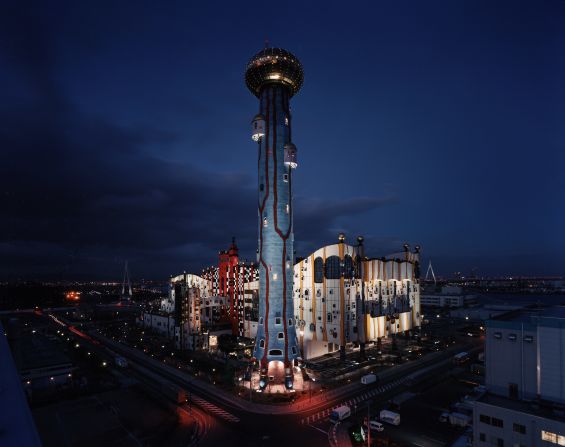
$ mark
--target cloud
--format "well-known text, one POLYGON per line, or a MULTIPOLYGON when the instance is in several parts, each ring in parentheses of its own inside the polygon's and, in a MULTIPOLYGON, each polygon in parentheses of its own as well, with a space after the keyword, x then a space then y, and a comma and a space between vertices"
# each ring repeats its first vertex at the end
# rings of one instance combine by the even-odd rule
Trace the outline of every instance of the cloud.
MULTIPOLYGON (((153 155, 179 141, 179 136, 166 129, 143 127, 124 127, 85 112, 73 104, 57 81, 56 45, 48 23, 38 19, 34 8, 15 8, 12 12, 16 20, 0 19, 0 37, 6 45, 4 77, 15 81, 9 95, 0 102, 0 144, 4 160, 0 167, 0 270, 5 277, 106 278, 119 276, 122 261, 128 258, 134 275, 158 278, 183 270, 199 271, 205 265, 216 262, 218 250, 225 249, 232 235, 236 236, 244 257, 254 258, 256 246, 256 187, 254 179, 241 173, 208 171, 193 164, 168 161, 153 155)), ((395 198, 358 197, 333 200, 302 198, 296 199, 295 230, 300 250, 314 249, 336 237, 333 228, 345 219, 391 203, 395 198)), ((197 147, 188 147, 187 151, 197 151, 197 147)))
MULTIPOLYGON (((295 236, 300 255, 306 255, 323 245, 334 243, 337 239, 337 234, 342 231, 347 234, 361 231, 356 224, 357 218, 361 215, 383 207, 392 205, 398 201, 397 195, 387 195, 382 197, 372 196, 364 196, 348 198, 327 199, 299 197, 295 200, 295 236)), ((375 238, 369 238, 369 245, 372 249, 375 238)))

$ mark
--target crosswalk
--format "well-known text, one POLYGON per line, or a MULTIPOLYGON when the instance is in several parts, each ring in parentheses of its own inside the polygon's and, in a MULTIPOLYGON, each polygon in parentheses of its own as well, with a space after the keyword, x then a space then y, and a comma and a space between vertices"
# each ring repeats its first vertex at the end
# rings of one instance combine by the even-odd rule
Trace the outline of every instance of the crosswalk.
POLYGON ((240 421, 240 419, 232 414, 213 404, 197 396, 191 395, 191 401, 195 404, 207 411, 227 421, 236 423, 240 421))
POLYGON ((301 424, 308 424, 328 418, 332 411, 336 408, 342 406, 353 406, 385 392, 402 384, 407 378, 405 377, 388 383, 361 394, 354 398, 344 401, 339 404, 309 416, 301 420, 301 424))

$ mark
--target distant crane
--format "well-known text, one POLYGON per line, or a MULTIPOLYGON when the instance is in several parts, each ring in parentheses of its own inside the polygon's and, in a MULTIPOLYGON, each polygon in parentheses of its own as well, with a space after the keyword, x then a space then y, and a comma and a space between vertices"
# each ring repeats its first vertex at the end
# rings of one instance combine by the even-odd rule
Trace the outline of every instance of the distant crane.
POLYGON ((433 279, 434 285, 436 284, 436 278, 432 265, 431 261, 430 259, 426 274, 425 279, 426 282, 430 280, 429 279, 430 272, 433 279))
POLYGON ((132 290, 131 283, 128 266, 128 262, 127 260, 125 261, 124 272, 123 280, 122 284, 121 299, 124 300, 130 301, 132 297, 132 290), (127 294, 126 291, 126 281, 127 283, 127 294))

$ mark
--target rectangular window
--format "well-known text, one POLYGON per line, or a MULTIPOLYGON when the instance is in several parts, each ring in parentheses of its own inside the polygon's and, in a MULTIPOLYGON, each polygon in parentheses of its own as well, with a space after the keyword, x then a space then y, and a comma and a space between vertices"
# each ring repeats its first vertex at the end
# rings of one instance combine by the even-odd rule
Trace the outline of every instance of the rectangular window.
POLYGON ((522 434, 526 434, 526 428, 524 425, 516 423, 513 423, 513 430, 514 432, 522 434))
POLYGON ((491 418, 489 416, 482 414, 480 414, 480 422, 491 425, 491 418))
POLYGON ((286 174, 283 174, 283 180, 284 182, 288 182, 289 179, 288 174, 284 173, 286 174))
POLYGON ((498 427, 503 428, 503 420, 493 417, 492 416, 491 423, 494 427, 498 427))
POLYGON ((497 447, 504 447, 504 440, 500 438, 497 438, 497 444, 496 442, 497 447))
POLYGON ((486 442, 486 437, 485 433, 479 433, 479 440, 482 442, 486 442))

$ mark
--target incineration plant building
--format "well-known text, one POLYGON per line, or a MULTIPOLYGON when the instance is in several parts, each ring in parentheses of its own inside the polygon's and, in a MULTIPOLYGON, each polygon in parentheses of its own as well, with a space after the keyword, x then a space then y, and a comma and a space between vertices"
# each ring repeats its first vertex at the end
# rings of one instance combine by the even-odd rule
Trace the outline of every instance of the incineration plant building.
MULTIPOLYGON (((393 334, 408 332, 420 324, 419 250, 410 251, 406 245, 401 252, 384 257, 370 258, 364 256, 363 240, 357 240, 354 246, 347 244, 344 236, 340 235, 336 244, 328 245, 317 250, 294 264, 292 295, 293 318, 296 323, 296 340, 301 358, 310 359, 329 353, 377 342, 393 334)), ((228 250, 220 252, 218 265, 205 268, 200 275, 184 273, 170 278, 168 297, 162 301, 159 309, 143 314, 141 323, 175 340, 178 349, 208 349, 208 333, 222 321, 228 321, 231 334, 256 339, 259 322, 259 271, 255 263, 241 261, 238 255, 238 248, 234 240, 228 250)))

